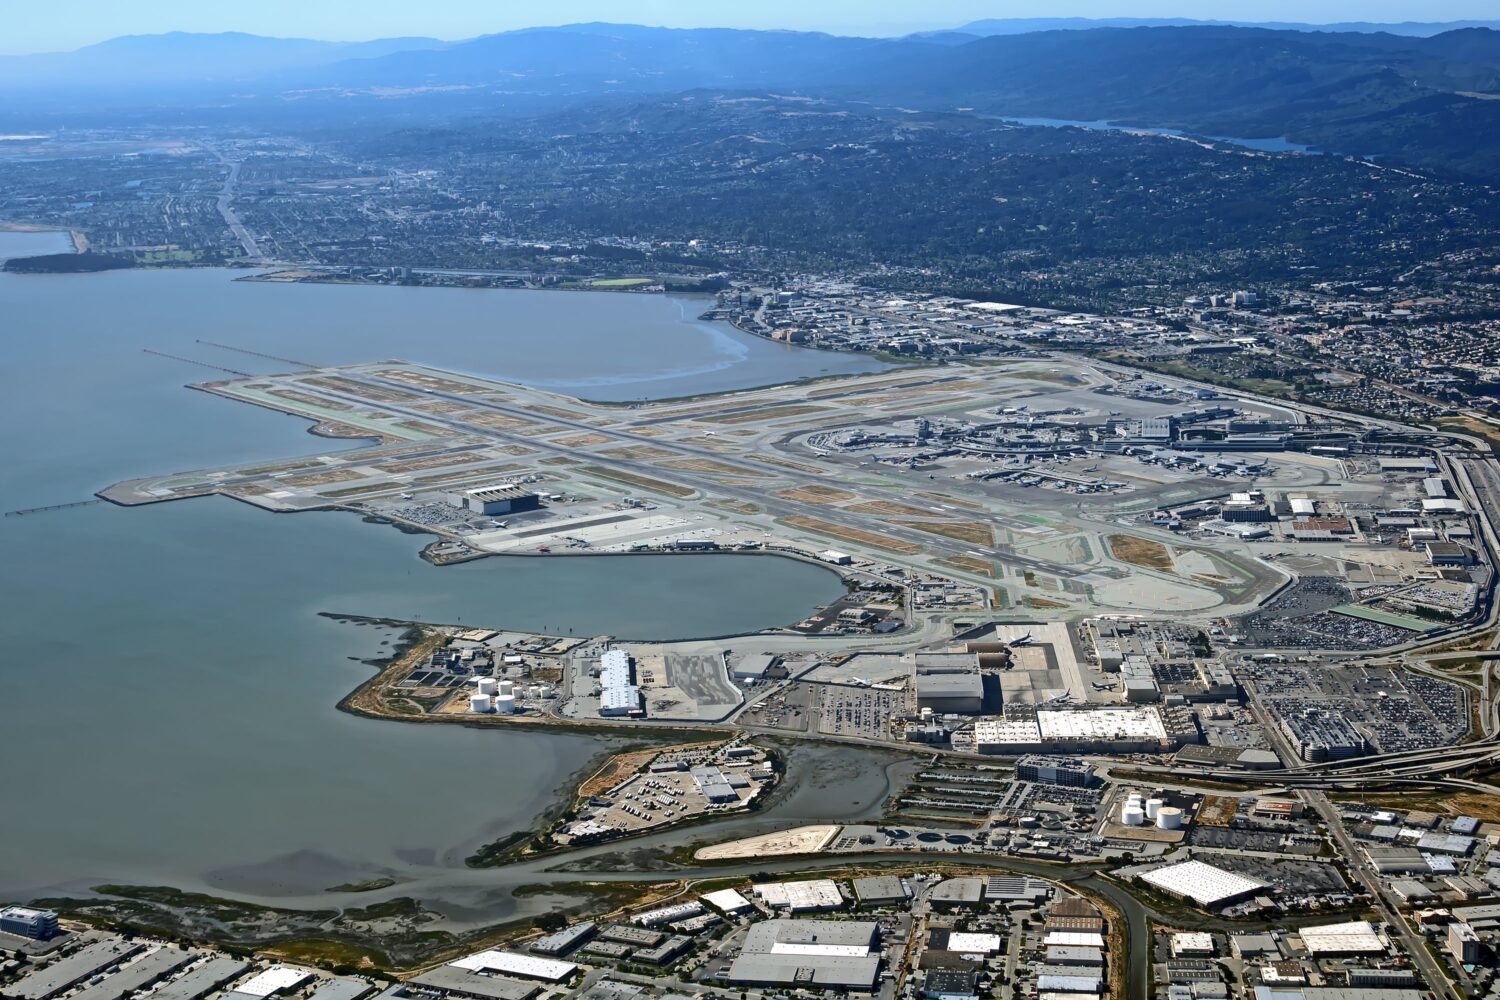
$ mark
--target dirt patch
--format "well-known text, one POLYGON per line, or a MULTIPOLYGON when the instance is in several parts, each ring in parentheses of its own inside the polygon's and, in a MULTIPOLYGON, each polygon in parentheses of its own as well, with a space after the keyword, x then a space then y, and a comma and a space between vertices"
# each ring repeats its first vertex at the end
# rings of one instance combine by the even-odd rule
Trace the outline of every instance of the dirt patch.
POLYGON ((934 513, 927 509, 910 506, 891 501, 879 500, 881 501, 868 501, 850 506, 846 509, 854 512, 878 515, 918 517, 929 517, 934 513))
POLYGON ((819 485, 806 485, 777 491, 778 496, 799 502, 813 504, 832 504, 857 499, 856 494, 839 488, 819 485))
POLYGON ((475 453, 467 454, 443 454, 376 464, 374 468, 393 474, 464 465, 485 461, 487 456, 475 453))
POLYGON ((893 523, 925 532, 951 538, 956 540, 983 546, 992 546, 994 541, 993 531, 989 525, 979 522, 945 522, 896 519, 893 523))
POLYGON ((983 505, 976 502, 949 495, 920 491, 915 495, 939 502, 944 502, 971 510, 984 510, 983 505))
POLYGON ((680 498, 690 497, 697 493, 694 489, 622 471, 614 470, 598 466, 586 465, 580 471, 620 483, 680 498))
POLYGON ((611 756, 599 769, 582 781, 576 791, 576 798, 584 799, 607 791, 628 777, 638 772, 662 753, 681 752, 718 745, 719 740, 700 743, 696 743, 629 751, 611 756))
POLYGON ((1024 599, 1025 606, 1035 609, 1066 609, 1070 605, 1048 599, 1029 596, 1024 599))
POLYGON ((611 438, 595 433, 582 433, 556 439, 554 443, 573 448, 587 447, 607 443, 611 438))
POLYGON ((1202 826, 1228 827, 1237 813, 1239 799, 1234 797, 1210 795, 1206 797, 1200 810, 1197 822, 1202 826))
POLYGON ((1115 558, 1121 561, 1144 568, 1168 573, 1173 569, 1174 563, 1169 549, 1162 543, 1130 535, 1114 534, 1108 536, 1107 541, 1115 558))
POLYGON ((753 469, 742 468, 725 462, 721 462, 709 459, 684 459, 661 463, 665 467, 690 471, 756 478, 765 478, 766 474, 757 471, 753 469))
POLYGON ((791 404, 754 409, 746 411, 715 416, 707 416, 698 418, 705 422, 724 424, 737 424, 771 420, 827 411, 828 407, 814 404, 791 404))
POLYGON ((783 523, 832 537, 860 543, 887 550, 905 554, 913 554, 921 551, 919 546, 897 539, 875 533, 847 527, 818 519, 800 516, 785 518, 783 523))
POLYGON ((675 453, 671 451, 650 445, 631 445, 603 450, 600 454, 627 461, 636 461, 655 460, 672 457, 675 453))
POLYGON ((744 514, 754 514, 759 513, 761 509, 758 505, 745 501, 726 499, 709 501, 709 506, 744 514))
POLYGON ((365 478, 364 474, 348 469, 329 469, 324 471, 284 477, 279 481, 285 485, 297 487, 307 487, 325 485, 365 478))
POLYGON ((829 470, 781 458, 765 456, 757 459, 762 463, 774 465, 813 475, 826 475, 829 470))
POLYGON ((980 574, 985 576, 996 577, 995 565, 987 561, 965 556, 952 557, 954 558, 936 560, 937 564, 967 572, 980 574))
POLYGON ((487 411, 477 412, 466 418, 468 422, 494 430, 505 431, 513 431, 541 426, 538 422, 493 411, 487 411))

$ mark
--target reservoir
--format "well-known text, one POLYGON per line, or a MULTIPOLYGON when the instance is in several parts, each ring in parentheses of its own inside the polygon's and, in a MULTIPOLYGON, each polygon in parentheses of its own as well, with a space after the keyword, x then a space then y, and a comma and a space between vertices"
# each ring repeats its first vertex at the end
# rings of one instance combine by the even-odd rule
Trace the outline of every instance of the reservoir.
POLYGON ((1002 120, 1021 125, 1063 128, 1068 127, 1170 137, 1202 138, 1261 152, 1279 153, 1292 152, 1317 155, 1320 151, 1310 146, 1293 142, 1283 137, 1243 138, 1194 134, 1167 128, 1129 125, 1100 120, 1091 121, 1028 117, 1007 117, 1002 120))
MULTIPOLYGON (((843 591, 834 573, 774 557, 500 558, 436 569, 416 557, 423 540, 337 512, 274 516, 220 497, 129 510, 101 504, 0 520, 1 731, 24 752, 5 819, 7 849, 0 857, 0 899, 74 891, 107 881, 165 885, 268 901, 311 897, 347 880, 390 874, 411 884, 474 883, 462 860, 478 845, 526 827, 559 787, 602 748, 592 738, 368 721, 337 713, 334 703, 372 671, 359 661, 389 652, 390 631, 332 622, 323 611, 639 637, 698 637, 790 623, 843 591)), ((0 278, 6 364, 0 372, 1 509, 86 500, 93 491, 129 475, 334 451, 351 444, 308 436, 304 421, 183 389, 218 372, 142 353, 143 346, 254 373, 285 365, 196 343, 205 339, 277 356, 332 364, 397 356, 606 399, 691 394, 884 366, 875 359, 797 350, 694 320, 702 301, 620 294, 286 285, 230 281, 235 272, 207 270, 0 278)))
POLYGON ((69 233, 61 231, 44 231, 36 232, 0 230, 0 262, 10 258, 74 252, 74 245, 69 233))

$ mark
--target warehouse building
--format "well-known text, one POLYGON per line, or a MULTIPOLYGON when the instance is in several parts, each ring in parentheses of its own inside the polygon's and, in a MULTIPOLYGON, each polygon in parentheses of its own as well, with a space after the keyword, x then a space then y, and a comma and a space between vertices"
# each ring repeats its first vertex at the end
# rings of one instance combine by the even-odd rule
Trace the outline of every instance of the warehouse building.
POLYGON ((918 709, 929 709, 938 714, 973 714, 983 710, 984 686, 976 657, 972 654, 917 653, 914 671, 915 688, 918 709))
POLYGON ((635 684, 629 655, 624 649, 610 649, 601 656, 599 715, 608 717, 638 714, 641 710, 641 695, 639 687, 635 684))
POLYGON ((841 909, 846 902, 836 882, 828 879, 798 881, 762 883, 752 886, 752 891, 764 904, 773 909, 784 909, 794 913, 841 909))
POLYGON ((869 876, 853 879, 852 886, 858 906, 865 907, 887 906, 904 904, 910 897, 906 882, 901 878, 894 876, 869 876))
POLYGON ((1389 951, 1389 944, 1370 921, 1359 920, 1342 923, 1301 928, 1298 934, 1307 953, 1316 958, 1327 958, 1357 955, 1382 955, 1389 951))
POLYGON ((486 516, 505 515, 539 509, 541 505, 538 493, 525 490, 513 484, 501 484, 494 486, 463 491, 453 496, 455 505, 486 516))
POLYGON ((565 982, 579 967, 570 962, 541 958, 506 951, 486 950, 447 964, 452 967, 478 973, 492 973, 552 983, 565 982))
POLYGON ((752 925, 739 955, 730 966, 726 981, 733 984, 771 987, 839 989, 872 992, 879 981, 878 924, 866 921, 772 919, 752 925))
POLYGON ((1109 707, 1074 710, 1039 710, 1033 719, 983 719, 976 723, 974 730, 976 748, 982 753, 1024 753, 1038 751, 1074 752, 1157 753, 1174 747, 1181 740, 1169 735, 1161 713, 1156 707, 1141 706, 1124 708, 1109 707))
POLYGON ((1140 879, 1156 889, 1176 898, 1188 900, 1206 909, 1226 906, 1255 895, 1269 887, 1264 882, 1221 869, 1200 861, 1186 861, 1157 868, 1139 874, 1140 879))

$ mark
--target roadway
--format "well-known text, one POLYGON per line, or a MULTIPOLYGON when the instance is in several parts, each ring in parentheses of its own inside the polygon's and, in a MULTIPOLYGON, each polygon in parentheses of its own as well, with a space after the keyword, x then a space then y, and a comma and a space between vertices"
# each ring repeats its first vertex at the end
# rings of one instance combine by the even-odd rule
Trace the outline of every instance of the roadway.
POLYGON ((254 239, 242 222, 233 208, 233 202, 237 194, 241 164, 240 160, 233 160, 217 149, 213 149, 214 154, 220 162, 228 167, 228 173, 217 197, 216 207, 226 225, 230 228, 248 258, 252 261, 261 261, 265 259, 254 239))

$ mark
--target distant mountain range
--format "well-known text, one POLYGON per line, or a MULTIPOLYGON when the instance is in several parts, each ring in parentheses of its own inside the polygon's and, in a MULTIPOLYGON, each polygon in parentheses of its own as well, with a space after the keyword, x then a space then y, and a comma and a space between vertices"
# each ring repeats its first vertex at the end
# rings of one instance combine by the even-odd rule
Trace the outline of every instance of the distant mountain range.
POLYGON ((1428 37, 1449 31, 1470 28, 1500 29, 1500 20, 1475 20, 1440 22, 1348 22, 1326 23, 1230 21, 1177 18, 1106 18, 1061 17, 1057 18, 1015 18, 978 20, 953 29, 951 33, 981 36, 1006 35, 1058 30, 1084 30, 1096 28, 1171 27, 1205 26, 1214 27, 1247 27, 1277 30, 1340 33, 1347 32, 1370 33, 1379 32, 1405 36, 1428 37))
POLYGON ((977 22, 956 33, 877 39, 800 32, 653 28, 630 25, 586 24, 508 32, 453 43, 421 38, 342 43, 236 35, 129 36, 66 54, 0 58, 0 105, 6 126, 26 124, 48 109, 92 114, 195 109, 199 120, 215 115, 297 116, 298 123, 531 113, 564 103, 704 89, 790 93, 929 110, 967 109, 992 116, 1121 121, 1216 136, 1287 137, 1322 149, 1500 179, 1500 32, 1474 26, 1428 35, 1431 25, 1355 26, 1341 31, 1231 26, 1103 26, 1095 21, 1049 20, 977 22))
POLYGON ((29 87, 58 87, 143 85, 259 79, 268 74, 326 65, 342 61, 376 58, 399 52, 439 48, 446 44, 436 39, 412 37, 390 38, 350 44, 294 38, 272 38, 235 32, 208 34, 176 32, 164 34, 123 36, 69 52, 0 57, 0 83, 29 87))

